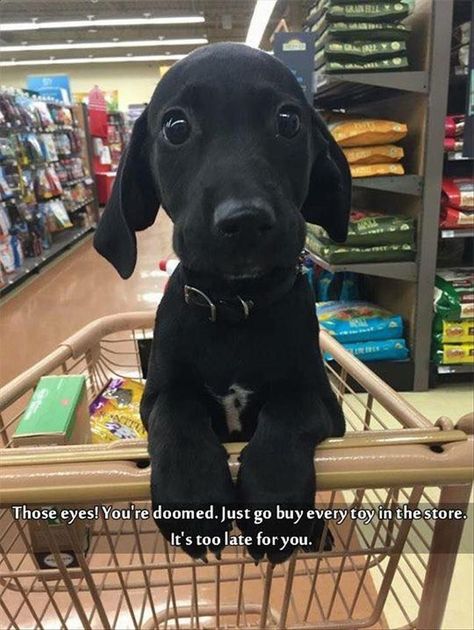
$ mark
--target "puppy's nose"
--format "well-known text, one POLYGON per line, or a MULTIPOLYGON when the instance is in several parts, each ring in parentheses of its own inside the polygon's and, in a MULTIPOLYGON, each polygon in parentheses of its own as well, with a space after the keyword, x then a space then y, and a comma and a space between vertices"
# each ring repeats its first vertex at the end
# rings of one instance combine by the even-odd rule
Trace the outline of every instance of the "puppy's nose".
POLYGON ((241 237, 246 236, 263 237, 271 231, 276 223, 274 211, 270 205, 262 201, 243 203, 232 200, 226 200, 217 206, 214 213, 214 228, 219 234, 231 237, 241 237))

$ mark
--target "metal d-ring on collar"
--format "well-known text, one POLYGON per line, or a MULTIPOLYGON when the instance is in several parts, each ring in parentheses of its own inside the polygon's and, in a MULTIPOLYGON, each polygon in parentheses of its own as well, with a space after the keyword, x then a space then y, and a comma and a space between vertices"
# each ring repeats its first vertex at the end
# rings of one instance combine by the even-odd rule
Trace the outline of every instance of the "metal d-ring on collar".
MULTIPOLYGON (((188 304, 197 304, 198 306, 209 307, 210 311, 210 321, 215 322, 217 318, 217 307, 207 295, 202 291, 190 285, 184 285, 184 292, 185 302, 188 304), (199 296, 206 302, 201 304, 193 302, 193 296, 199 296)), ((242 307, 245 320, 249 317, 251 308, 253 307, 253 302, 243 300, 238 294, 236 297, 239 301, 242 307)))

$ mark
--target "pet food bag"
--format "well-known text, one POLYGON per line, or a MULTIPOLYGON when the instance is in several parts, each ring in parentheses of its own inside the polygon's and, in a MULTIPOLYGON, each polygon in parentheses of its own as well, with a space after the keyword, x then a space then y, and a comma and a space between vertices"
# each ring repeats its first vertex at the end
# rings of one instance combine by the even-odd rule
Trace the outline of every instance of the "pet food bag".
MULTIPOLYGON (((379 361, 406 360, 409 356, 409 351, 403 338, 398 339, 392 339, 377 341, 370 341, 345 344, 344 348, 360 360, 364 362, 379 361)), ((327 361, 332 359, 331 353, 324 353, 324 357, 327 361)))
POLYGON ((370 262, 405 261, 409 261, 415 259, 415 246, 413 243, 389 244, 370 247, 358 247, 327 243, 321 241, 308 231, 306 238, 306 247, 312 252, 326 261, 331 264, 365 263, 370 262))
POLYGON ((399 164, 387 163, 385 164, 356 165, 350 164, 350 170, 352 177, 357 178, 380 176, 391 176, 393 175, 397 176, 404 175, 405 171, 403 165, 399 164))
MULTIPOLYGON (((347 239, 343 245, 361 247, 370 247, 379 245, 408 243, 415 244, 415 222, 413 218, 400 215, 388 215, 370 211, 352 209, 350 215, 347 239)), ((320 242, 334 244, 323 228, 317 225, 307 224, 308 233, 313 234, 320 242)))
POLYGON ((436 315, 433 322, 433 339, 438 345, 454 343, 474 343, 474 320, 469 320, 449 321, 441 319, 442 318, 436 315))
POLYGON ((332 22, 328 24, 325 19, 313 19, 310 25, 308 20, 309 29, 319 37, 318 43, 323 43, 332 38, 338 41, 360 41, 364 42, 377 40, 386 41, 394 40, 399 41, 406 41, 411 31, 409 27, 401 23, 373 22, 362 21, 350 22, 332 22))
POLYGON ((474 318, 474 273, 471 271, 466 271, 462 269, 452 269, 444 271, 439 271, 435 278, 434 301, 434 312, 443 320, 454 321, 474 318))
POLYGON ((456 138, 462 136, 464 132, 465 122, 465 115, 458 114, 460 115, 449 115, 445 117, 445 138, 456 138))
POLYGON ((379 2, 373 2, 369 0, 365 2, 360 2, 354 1, 350 2, 334 0, 322 0, 318 6, 326 6, 326 18, 329 22, 374 21, 386 22, 398 21, 408 16, 410 9, 409 4, 403 1, 379 2))
POLYGON ((465 211, 449 206, 445 206, 440 208, 440 227, 445 229, 474 228, 474 211, 465 211))
POLYGON ((146 432, 140 417, 140 403, 143 393, 144 385, 136 380, 117 378, 111 380, 99 396, 91 403, 89 410, 91 421, 92 443, 101 443, 114 441, 122 439, 146 439, 146 432))
POLYGON ((434 362, 439 365, 468 364, 474 365, 474 343, 463 343, 459 344, 443 344, 437 348, 435 345, 432 355, 434 362))
POLYGON ((404 156, 404 152, 403 148, 392 144, 386 145, 379 145, 363 147, 351 147, 343 148, 343 152, 347 160, 351 167, 354 165, 365 165, 380 164, 395 163, 401 160, 404 156))
POLYGON ((326 57, 330 60, 338 61, 342 63, 346 61, 353 61, 357 62, 362 61, 371 61, 383 58, 406 55, 406 45, 404 41, 393 40, 391 41, 373 41, 367 42, 353 41, 340 41, 334 40, 325 44, 324 49, 326 57))
POLYGON ((403 335, 403 319, 398 315, 394 315, 385 309, 371 303, 362 301, 351 302, 347 301, 332 301, 316 304, 318 318, 321 328, 325 330, 338 341, 344 345, 351 343, 392 339, 400 339, 403 335))
POLYGON ((442 185, 442 198, 441 200, 442 206, 448 206, 463 210, 470 210, 474 211, 474 178, 460 178, 455 177, 451 178, 443 178, 442 185))
MULTIPOLYGON (((329 73, 364 72, 379 72, 395 70, 403 70, 409 67, 408 59, 406 55, 368 61, 343 61, 327 60, 324 66, 324 72, 329 73)), ((315 59, 315 67, 317 70, 320 66, 318 64, 319 59, 315 59)))
POLYGON ((328 125, 331 133, 338 144, 342 147, 357 147, 379 145, 387 145, 402 139, 408 134, 408 128, 406 124, 388 120, 361 118, 353 118, 349 116, 343 116, 337 115, 328 117, 328 125))

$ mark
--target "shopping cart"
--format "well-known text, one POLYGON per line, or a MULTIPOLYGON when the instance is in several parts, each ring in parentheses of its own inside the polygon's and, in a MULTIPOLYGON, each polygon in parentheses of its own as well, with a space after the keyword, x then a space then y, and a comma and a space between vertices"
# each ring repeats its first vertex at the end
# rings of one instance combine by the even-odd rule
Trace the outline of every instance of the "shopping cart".
MULTIPOLYGON (((32 523, 13 517, 12 505, 44 506, 149 505, 149 468, 137 465, 147 456, 145 443, 127 440, 106 445, 11 448, 11 436, 39 378, 46 374, 85 374, 90 400, 96 396, 112 376, 143 378, 141 353, 153 327, 154 313, 143 312, 105 317, 94 322, 59 345, 56 350, 0 391, 1 484, 0 549, 0 628, 128 629, 197 628, 396 628, 439 629, 465 520, 386 519, 377 511, 406 505, 411 509, 458 508, 467 511, 472 479, 472 438, 442 417, 435 426, 326 334, 321 334, 321 348, 335 359, 326 365, 347 419, 348 433, 345 438, 328 440, 317 449, 315 459, 318 476, 317 506, 374 510, 370 523, 348 518, 340 525, 329 523, 336 543, 333 550, 294 554, 288 562, 275 566, 263 561, 257 567, 242 547, 226 547, 220 562, 212 557, 205 566, 165 543, 152 520, 107 520, 102 516, 89 522, 87 550, 74 527, 67 528, 70 545, 76 556, 76 566, 68 566, 49 522, 41 521, 53 561, 49 569, 38 569, 30 537, 32 523)), ((237 474, 239 445, 229 445, 231 473, 237 474)))

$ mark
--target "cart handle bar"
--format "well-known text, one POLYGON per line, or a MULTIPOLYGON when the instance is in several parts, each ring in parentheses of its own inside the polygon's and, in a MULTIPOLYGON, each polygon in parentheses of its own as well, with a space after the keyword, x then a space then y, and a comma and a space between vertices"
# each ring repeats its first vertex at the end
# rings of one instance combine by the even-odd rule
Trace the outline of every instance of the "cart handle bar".
MULTIPOLYGON (((150 459, 145 441, 134 441, 106 445, 96 444, 47 447, 32 447, 0 449, 0 468, 12 466, 36 466, 40 464, 101 462, 109 461, 142 460, 150 459)), ((425 445, 439 445, 456 442, 462 442, 467 440, 467 436, 463 431, 455 429, 446 431, 442 431, 436 427, 429 431, 424 430, 366 431, 362 435, 358 432, 348 433, 344 438, 330 438, 321 443, 316 450, 343 449, 378 446, 425 445)), ((238 443, 224 444, 229 455, 238 456, 247 443, 238 443)))

